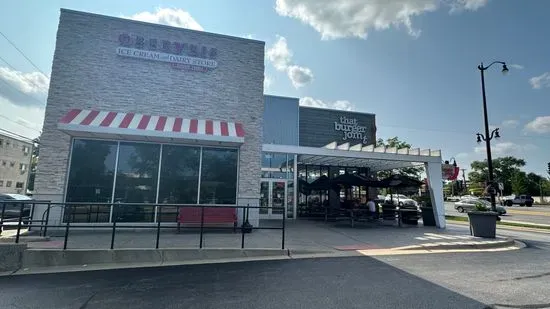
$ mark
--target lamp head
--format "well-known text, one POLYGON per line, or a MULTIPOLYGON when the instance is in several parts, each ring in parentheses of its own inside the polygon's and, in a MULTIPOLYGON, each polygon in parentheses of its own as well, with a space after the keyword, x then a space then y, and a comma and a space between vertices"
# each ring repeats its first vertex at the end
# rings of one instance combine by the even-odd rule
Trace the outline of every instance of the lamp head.
POLYGON ((453 160, 453 165, 456 169, 457 165, 456 161, 454 158, 453 160))
POLYGON ((509 69, 508 69, 506 64, 503 64, 502 68, 502 72, 503 74, 507 74, 509 71, 509 69))
POLYGON ((481 143, 482 142, 481 137, 478 133, 477 135, 477 143, 481 143))
POLYGON ((499 131, 498 127, 495 131, 495 138, 498 138, 496 139, 500 138, 499 131))

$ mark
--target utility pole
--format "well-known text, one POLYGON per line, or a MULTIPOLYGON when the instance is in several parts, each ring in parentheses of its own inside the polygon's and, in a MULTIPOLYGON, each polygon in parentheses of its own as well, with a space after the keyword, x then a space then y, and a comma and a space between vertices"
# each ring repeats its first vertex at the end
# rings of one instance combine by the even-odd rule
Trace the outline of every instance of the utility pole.
POLYGON ((543 185, 542 178, 539 182, 540 193, 541 199, 541 203, 545 203, 545 200, 543 192, 543 188, 542 183, 543 185))
POLYGON ((468 193, 466 181, 465 174, 465 169, 461 169, 462 171, 462 175, 463 179, 464 189, 463 191, 467 193, 468 193))

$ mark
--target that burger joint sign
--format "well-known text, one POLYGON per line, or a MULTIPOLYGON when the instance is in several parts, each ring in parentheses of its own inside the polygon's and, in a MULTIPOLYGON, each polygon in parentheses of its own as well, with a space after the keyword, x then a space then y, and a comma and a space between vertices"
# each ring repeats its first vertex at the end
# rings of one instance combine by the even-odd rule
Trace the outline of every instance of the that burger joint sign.
POLYGON ((202 72, 207 72, 216 68, 219 65, 215 59, 217 56, 217 49, 184 42, 174 42, 166 40, 160 40, 151 38, 147 39, 143 37, 122 33, 119 37, 120 46, 116 48, 116 54, 120 56, 146 60, 163 62, 171 64, 173 68, 191 71, 202 72))
POLYGON ((354 140, 360 140, 362 144, 368 144, 367 127, 359 124, 358 120, 354 118, 340 117, 339 120, 334 122, 334 131, 341 131, 343 135, 342 138, 343 141, 354 140))

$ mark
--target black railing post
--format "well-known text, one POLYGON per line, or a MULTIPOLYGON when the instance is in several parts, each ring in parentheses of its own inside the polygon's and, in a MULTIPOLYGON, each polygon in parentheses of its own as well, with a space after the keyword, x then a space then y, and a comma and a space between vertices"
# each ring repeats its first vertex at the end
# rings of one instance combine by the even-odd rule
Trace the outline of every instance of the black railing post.
POLYGON ((204 206, 202 206, 201 209, 201 217, 200 234, 200 239, 199 248, 202 249, 203 245, 203 236, 204 218, 204 206))
POLYGON ((18 222, 16 238, 16 243, 19 243, 20 233, 22 221, 23 213, 24 209, 24 205, 25 205, 22 201, 20 205, 20 210, 18 222))
MULTIPOLYGON (((51 202, 48 202, 47 207, 46 213, 46 217, 44 229, 44 235, 42 236, 46 237, 47 235, 47 230, 49 222, 50 210, 51 206, 51 202)), ((44 224, 44 222, 41 223, 44 224)), ((69 219, 68 217, 67 220, 69 219)))
POLYGON ((1 202, 2 204, 2 208, 0 220, 0 233, 2 232, 4 221, 5 210, 6 204, 5 202, 1 202))
POLYGON ((244 229, 246 220, 245 207, 243 207, 242 210, 242 216, 241 233, 241 249, 244 249, 244 244, 245 236, 244 229))
POLYGON ((285 238, 286 220, 286 215, 287 217, 286 209, 284 209, 284 213, 282 223, 282 248, 284 251, 285 247, 285 238))
POLYGON ((160 230, 161 223, 162 207, 160 206, 156 206, 158 207, 157 218, 157 227, 156 244, 156 249, 159 249, 160 230))
POLYGON ((31 207, 29 220, 27 222, 28 229, 30 232, 34 219, 34 215, 35 203, 33 202, 31 207))
POLYGON ((113 204, 112 207, 113 207, 112 226, 112 231, 110 249, 112 250, 114 247, 115 236, 116 230, 117 215, 117 211, 116 204, 113 204))
MULTIPOLYGON (((67 248, 68 239, 70 224, 71 207, 71 205, 68 205, 69 214, 67 218, 66 227, 65 229, 64 242, 63 250, 66 250, 67 248)), ((66 208, 67 206, 67 205, 65 206, 66 208)))

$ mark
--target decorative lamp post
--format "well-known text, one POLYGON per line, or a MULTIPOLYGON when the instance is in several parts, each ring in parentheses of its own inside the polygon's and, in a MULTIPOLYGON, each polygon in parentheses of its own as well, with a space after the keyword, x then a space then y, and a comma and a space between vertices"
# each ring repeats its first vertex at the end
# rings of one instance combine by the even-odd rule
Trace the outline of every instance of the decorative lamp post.
POLYGON ((484 76, 484 71, 490 68, 493 64, 497 63, 502 64, 502 73, 505 74, 509 71, 507 67, 505 62, 499 61, 495 61, 487 66, 483 66, 482 62, 478 67, 481 74, 481 81, 483 102, 484 122, 485 134, 477 133, 477 142, 480 143, 485 140, 486 146, 488 169, 488 183, 491 202, 491 208, 493 212, 496 212, 495 194, 496 190, 494 186, 493 171, 491 149, 490 141, 494 138, 499 138, 499 128, 489 131, 488 115, 487 110, 486 96, 484 76))

